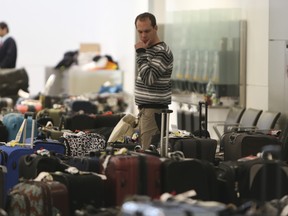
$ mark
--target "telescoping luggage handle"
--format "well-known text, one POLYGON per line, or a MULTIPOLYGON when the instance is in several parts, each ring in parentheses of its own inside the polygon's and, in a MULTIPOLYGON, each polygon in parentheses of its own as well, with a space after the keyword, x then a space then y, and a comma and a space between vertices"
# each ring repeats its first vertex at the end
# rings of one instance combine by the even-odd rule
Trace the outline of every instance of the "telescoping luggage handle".
POLYGON ((17 133, 15 140, 13 140, 10 142, 8 143, 12 146, 17 145, 30 146, 28 147, 33 148, 34 137, 35 125, 36 114, 33 112, 26 112, 24 115, 24 119, 21 126, 20 127, 17 133), (30 115, 32 118, 31 138, 31 140, 30 144, 27 144, 25 143, 26 139, 27 124, 27 120, 30 115), (22 134, 23 134, 23 143, 21 144, 20 142, 22 134))
POLYGON ((202 128, 202 108, 204 104, 205 108, 205 114, 204 123, 204 127, 205 133, 204 131, 205 137, 206 139, 207 137, 207 132, 206 134, 207 128, 208 112, 208 103, 203 101, 199 101, 199 137, 202 137, 202 131, 203 133, 202 128))
POLYGON ((170 122, 169 121, 170 117, 170 113, 174 112, 173 111, 168 109, 163 109, 161 115, 161 131, 160 148, 160 153, 161 157, 167 157, 168 155, 168 149, 169 131, 169 126, 170 122), (164 130, 166 127, 165 141, 164 143, 164 130), (165 116, 166 118, 166 126, 165 123, 165 116))

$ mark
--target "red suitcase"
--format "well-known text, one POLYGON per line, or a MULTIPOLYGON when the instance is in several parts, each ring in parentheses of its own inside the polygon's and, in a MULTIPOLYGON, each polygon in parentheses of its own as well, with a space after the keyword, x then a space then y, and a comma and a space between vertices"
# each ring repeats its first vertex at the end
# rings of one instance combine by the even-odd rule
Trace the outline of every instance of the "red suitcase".
POLYGON ((111 199, 112 205, 121 205, 127 197, 133 195, 137 194, 142 195, 147 195, 153 198, 158 198, 161 193, 161 162, 160 158, 156 156, 143 154, 139 153, 136 153, 132 155, 115 155, 111 156, 109 160, 105 169, 105 173, 107 177, 108 183, 110 186, 112 196, 111 199))

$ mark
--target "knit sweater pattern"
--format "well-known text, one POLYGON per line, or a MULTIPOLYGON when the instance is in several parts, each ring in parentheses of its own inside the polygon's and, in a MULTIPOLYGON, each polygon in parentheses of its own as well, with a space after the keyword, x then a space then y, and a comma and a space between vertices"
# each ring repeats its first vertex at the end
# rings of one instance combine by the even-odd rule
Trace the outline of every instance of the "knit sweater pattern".
POLYGON ((165 42, 161 42, 154 45, 141 52, 137 52, 136 60, 138 73, 136 78, 135 87, 135 101, 136 105, 155 104, 167 105, 171 104, 172 87, 171 78, 173 67, 173 56, 172 52, 165 42))

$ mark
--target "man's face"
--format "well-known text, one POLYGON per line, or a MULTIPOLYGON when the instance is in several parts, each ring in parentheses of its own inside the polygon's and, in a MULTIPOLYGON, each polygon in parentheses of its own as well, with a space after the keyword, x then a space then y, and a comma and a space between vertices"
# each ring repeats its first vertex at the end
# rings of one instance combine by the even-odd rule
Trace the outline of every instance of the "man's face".
POLYGON ((148 46, 151 45, 153 45, 154 40, 155 42, 157 31, 157 26, 153 27, 151 24, 151 21, 148 19, 144 19, 146 20, 137 20, 136 25, 136 29, 138 33, 139 37, 140 40, 146 44, 149 40, 148 46))
POLYGON ((7 32, 7 30, 5 29, 0 28, 0 37, 3 37, 7 32))

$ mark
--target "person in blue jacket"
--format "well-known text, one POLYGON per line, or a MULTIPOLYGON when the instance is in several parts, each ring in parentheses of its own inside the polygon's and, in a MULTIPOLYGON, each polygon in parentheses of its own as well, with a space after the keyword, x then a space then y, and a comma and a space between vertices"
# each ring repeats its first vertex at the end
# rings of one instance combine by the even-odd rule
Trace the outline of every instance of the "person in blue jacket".
POLYGON ((0 22, 0 68, 14 68, 16 67, 17 53, 17 46, 15 41, 14 38, 9 35, 9 29, 8 25, 4 22, 0 22))

